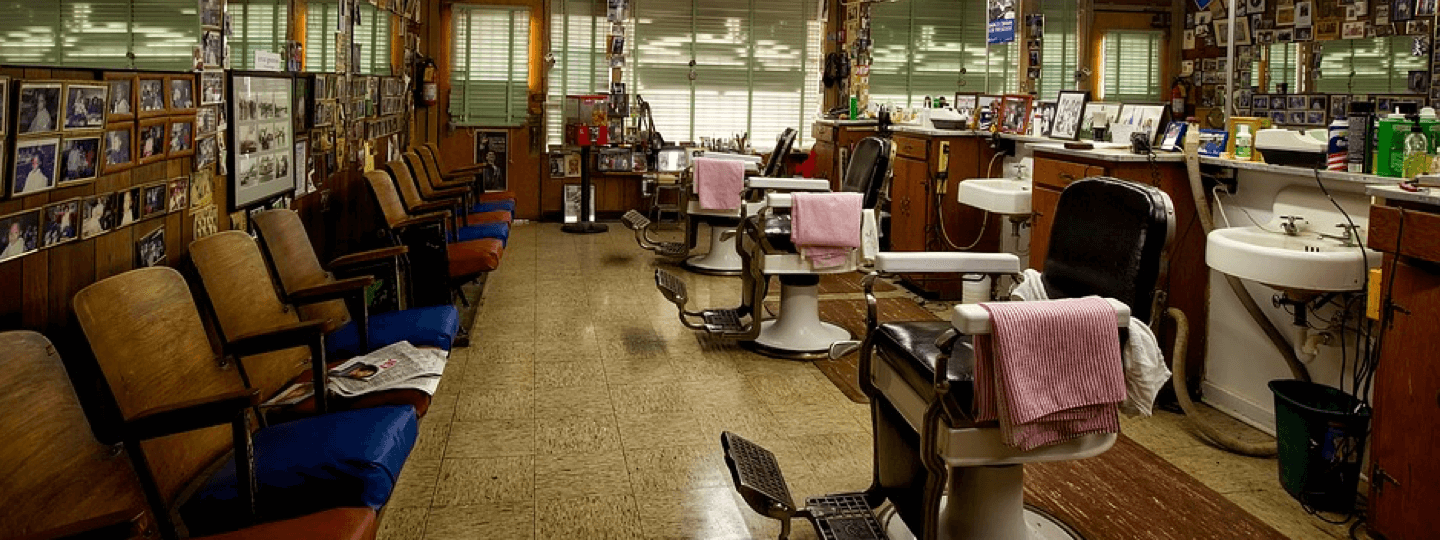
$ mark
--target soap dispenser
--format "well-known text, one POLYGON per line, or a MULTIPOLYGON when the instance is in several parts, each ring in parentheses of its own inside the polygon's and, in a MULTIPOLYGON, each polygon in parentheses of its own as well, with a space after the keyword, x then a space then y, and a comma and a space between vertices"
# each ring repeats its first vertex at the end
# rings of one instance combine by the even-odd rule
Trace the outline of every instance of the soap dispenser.
POLYGON ((1235 139, 1235 150, 1234 159, 1241 161, 1248 161, 1252 160, 1253 150, 1253 140, 1249 125, 1245 124, 1240 124, 1235 139))

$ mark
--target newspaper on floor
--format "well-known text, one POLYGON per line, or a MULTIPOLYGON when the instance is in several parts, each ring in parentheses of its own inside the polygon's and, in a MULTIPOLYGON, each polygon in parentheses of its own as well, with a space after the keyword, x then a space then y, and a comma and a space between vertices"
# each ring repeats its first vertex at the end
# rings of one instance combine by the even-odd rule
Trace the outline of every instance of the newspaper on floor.
POLYGON ((437 387, 446 364, 446 351, 433 349, 419 349, 406 342, 400 342, 375 351, 366 355, 354 358, 330 370, 329 389, 332 394, 345 397, 351 397, 385 390, 414 389, 433 394, 437 387))

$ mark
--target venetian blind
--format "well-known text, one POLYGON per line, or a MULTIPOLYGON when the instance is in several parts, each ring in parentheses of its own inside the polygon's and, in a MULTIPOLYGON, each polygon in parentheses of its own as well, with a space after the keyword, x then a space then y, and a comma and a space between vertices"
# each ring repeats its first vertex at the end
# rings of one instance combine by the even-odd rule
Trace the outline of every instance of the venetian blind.
POLYGON ((324 2, 317 0, 311 0, 307 3, 306 14, 305 72, 335 72, 337 22, 338 14, 338 4, 333 2, 324 2))
POLYGON ((517 126, 525 121, 528 91, 529 9, 524 7, 457 5, 453 9, 451 85, 449 112, 455 124, 473 126, 517 126))
MULTIPOLYGON (((1266 86, 1258 89, 1260 94, 1278 93, 1280 84, 1287 84, 1288 91, 1292 93, 1299 91, 1298 83, 1299 75, 1297 62, 1298 46, 1294 43, 1272 44, 1264 47, 1268 55, 1268 67, 1265 71, 1266 86)), ((1257 61, 1252 64, 1251 75, 1252 85, 1259 87, 1261 80, 1260 76, 1262 63, 1257 61)))
POLYGON ((353 41, 360 46, 360 56, 355 59, 357 72, 361 74, 387 76, 391 74, 390 50, 391 18, 388 11, 379 9, 363 2, 358 10, 359 20, 353 31, 353 41))
POLYGON ((1162 40, 1161 32, 1153 31, 1114 30, 1105 33, 1101 69, 1103 95, 1099 98, 1106 101, 1127 102, 1158 102, 1161 98, 1160 63, 1162 40))
POLYGON ((287 56, 286 49, 288 30, 288 0, 231 0, 227 6, 232 22, 232 34, 229 39, 231 55, 230 61, 232 68, 246 70, 255 69, 254 54, 258 51, 280 54, 283 58, 287 56))
POLYGON ((1322 93, 1353 94, 1396 94, 1408 92, 1407 76, 1409 71, 1428 69, 1427 58, 1411 55, 1413 38, 1409 36, 1393 36, 1382 38, 1333 41, 1325 43, 1321 52, 1320 73, 1316 80, 1316 91, 1322 93))
POLYGON ((1078 0, 1053 0, 1040 3, 1040 13, 1045 17, 1042 41, 1041 78, 1036 87, 1040 99, 1054 99, 1061 90, 1075 89, 1074 73, 1078 66, 1078 0))
POLYGON ((563 140, 563 108, 566 95, 605 93, 609 91, 609 67, 606 55, 609 27, 604 15, 605 3, 592 0, 551 0, 551 53, 556 57, 556 65, 549 71, 546 110, 547 138, 551 144, 561 144, 563 140))
POLYGON ((198 3, 192 0, 57 0, 10 3, 5 17, 0 18, 0 64, 36 65, 112 69, 190 70, 192 63, 192 52, 200 37, 198 3))
POLYGON ((985 2, 955 2, 951 0, 907 0, 903 2, 874 4, 872 8, 871 31, 874 49, 870 81, 872 102, 912 106, 922 105, 924 96, 952 96, 957 92, 1009 93, 1018 89, 1019 45, 986 46, 985 2))
MULTIPOLYGON (((360 57, 351 60, 356 63, 356 73, 368 75, 391 75, 390 43, 391 29, 391 18, 388 12, 362 3, 358 10, 358 21, 352 29, 352 41, 360 46, 360 57)), ((331 1, 311 0, 307 5, 306 32, 306 72, 336 72, 336 38, 338 23, 338 3, 331 1)))

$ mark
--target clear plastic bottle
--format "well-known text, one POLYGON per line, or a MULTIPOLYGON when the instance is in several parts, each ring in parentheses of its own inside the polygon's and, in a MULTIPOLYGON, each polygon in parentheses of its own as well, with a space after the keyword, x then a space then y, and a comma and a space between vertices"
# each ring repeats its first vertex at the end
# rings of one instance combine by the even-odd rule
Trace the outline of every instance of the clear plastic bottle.
POLYGON ((1234 159, 1241 161, 1250 161, 1252 158, 1252 136, 1248 125, 1242 124, 1238 126, 1238 131, 1235 137, 1235 152, 1234 159))
POLYGON ((1404 143, 1403 178, 1413 178, 1427 172, 1430 164, 1430 159, 1428 153, 1428 140, 1425 136, 1418 115, 1414 120, 1411 131, 1405 138, 1404 143))

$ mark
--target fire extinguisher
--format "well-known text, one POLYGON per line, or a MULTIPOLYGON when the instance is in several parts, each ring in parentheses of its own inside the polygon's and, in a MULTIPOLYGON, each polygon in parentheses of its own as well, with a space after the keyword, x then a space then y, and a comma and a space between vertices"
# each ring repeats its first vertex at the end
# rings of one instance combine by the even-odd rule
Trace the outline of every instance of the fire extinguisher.
POLYGON ((1171 100, 1171 107, 1172 113, 1181 117, 1186 109, 1186 93, 1181 79, 1176 78, 1172 85, 1170 94, 1171 100))
POLYGON ((427 107, 436 105, 438 101, 438 86, 436 82, 436 65, 433 59, 422 57, 416 61, 415 70, 415 78, 418 82, 415 87, 417 107, 427 107))

